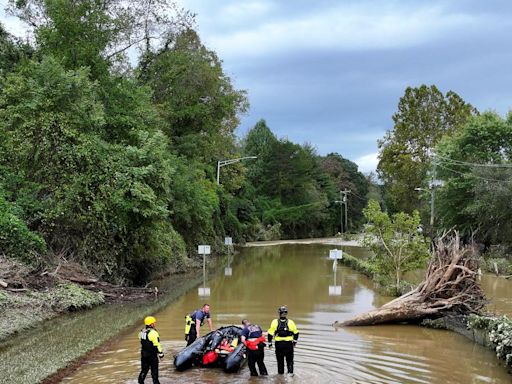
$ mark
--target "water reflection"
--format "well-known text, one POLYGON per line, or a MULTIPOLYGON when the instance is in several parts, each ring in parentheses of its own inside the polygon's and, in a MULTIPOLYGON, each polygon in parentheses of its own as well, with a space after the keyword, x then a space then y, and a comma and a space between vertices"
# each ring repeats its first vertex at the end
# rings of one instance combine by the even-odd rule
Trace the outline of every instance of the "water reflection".
POLYGON ((230 238, 226 238, 226 240, 224 240, 230 244, 227 244, 227 264, 225 268, 224 269, 224 275, 228 277, 231 276, 232 276, 232 269, 231 264, 233 261, 233 254, 234 254, 231 240, 228 241, 227 239, 232 239, 230 238))
POLYGON ((208 297, 209 297, 211 292, 210 288, 206 284, 207 269, 206 268, 206 256, 207 255, 203 254, 203 282, 202 286, 198 287, 198 296, 203 298, 208 297))
POLYGON ((342 286, 337 284, 337 266, 338 262, 336 258, 333 261, 333 266, 332 266, 334 278, 333 281, 333 285, 329 285, 329 296, 341 296, 342 292, 342 286))
MULTIPOLYGON (((295 353, 296 375, 292 378, 276 376, 277 368, 273 352, 266 351, 265 361, 271 376, 264 381, 271 383, 468 383, 474 382, 509 383, 510 377, 503 366, 495 358, 493 353, 453 333, 410 326, 388 326, 334 329, 331 324, 372 308, 390 299, 378 295, 373 288, 373 283, 363 276, 340 264, 333 270, 333 262, 326 257, 330 246, 298 244, 244 249, 230 265, 234 272, 229 277, 222 273, 208 280, 212 295, 208 298, 215 327, 239 323, 244 318, 250 318, 252 322, 268 327, 280 305, 286 304, 289 309, 289 317, 296 322, 301 335, 295 353), (329 286, 341 287, 341 295, 330 295, 329 286)), ((261 382, 261 379, 251 379, 247 367, 233 376, 214 369, 194 369, 181 373, 175 372, 171 365, 172 354, 184 347, 183 316, 204 304, 204 298, 197 296, 195 290, 185 295, 156 315, 158 320, 158 327, 168 358, 161 366, 162 383, 224 383, 261 382)), ((72 376, 65 379, 65 383, 134 383, 139 369, 139 346, 136 335, 138 326, 120 335, 107 349, 72 376)), ((361 252, 359 248, 347 249, 348 253, 361 252)))

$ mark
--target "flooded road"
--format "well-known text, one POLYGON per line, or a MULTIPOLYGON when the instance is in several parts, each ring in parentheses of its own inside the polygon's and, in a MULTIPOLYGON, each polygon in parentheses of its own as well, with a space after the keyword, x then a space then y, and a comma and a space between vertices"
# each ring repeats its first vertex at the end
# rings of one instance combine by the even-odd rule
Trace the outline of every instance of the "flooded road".
MULTIPOLYGON (((247 366, 238 374, 228 375, 219 370, 195 368, 184 372, 176 372, 172 365, 172 355, 185 346, 184 335, 184 315, 208 302, 211 306, 214 327, 240 323, 243 318, 247 318, 267 330, 280 305, 288 305, 289 317, 295 321, 300 331, 300 339, 295 351, 295 377, 278 376, 274 352, 266 350, 265 360, 270 376, 263 381, 272 383, 510 383, 512 378, 492 352, 452 332, 403 325, 334 329, 331 324, 383 304, 390 299, 375 294, 371 280, 339 264, 335 273, 332 261, 327 259, 330 246, 317 244, 287 244, 243 249, 231 267, 231 276, 222 274, 206 280, 206 285, 210 290, 210 297, 199 297, 197 289, 192 290, 160 312, 155 314, 166 357, 160 365, 161 383, 228 383, 262 382, 263 378, 250 378, 247 366)), ((97 383, 135 383, 140 366, 137 333, 141 327, 134 327, 121 334, 92 359, 71 376, 64 379, 64 383, 82 384, 97 383)), ((510 312, 510 283, 502 279, 494 288, 492 279, 484 280, 485 290, 494 289, 495 296, 508 289, 507 299, 497 299, 495 306, 510 312), (503 280, 506 285, 499 286, 503 280)), ((346 251, 354 255, 364 251, 360 248, 346 247, 346 251)), ((108 332, 108 324, 103 324, 104 329, 108 332)), ((207 333, 206 325, 201 329, 207 333)), ((145 382, 152 382, 149 376, 145 382)))

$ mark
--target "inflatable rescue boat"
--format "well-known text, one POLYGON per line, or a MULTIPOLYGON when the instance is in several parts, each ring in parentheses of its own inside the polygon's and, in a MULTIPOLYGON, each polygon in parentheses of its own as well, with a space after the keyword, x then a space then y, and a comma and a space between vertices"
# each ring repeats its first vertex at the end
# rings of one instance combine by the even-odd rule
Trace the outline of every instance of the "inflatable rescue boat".
POLYGON ((175 356, 174 363, 176 370, 183 371, 193 366, 212 367, 222 367, 224 371, 229 373, 238 372, 246 361, 246 347, 240 340, 242 328, 233 325, 220 328, 211 332, 204 336, 196 339, 192 344, 186 347, 175 356))

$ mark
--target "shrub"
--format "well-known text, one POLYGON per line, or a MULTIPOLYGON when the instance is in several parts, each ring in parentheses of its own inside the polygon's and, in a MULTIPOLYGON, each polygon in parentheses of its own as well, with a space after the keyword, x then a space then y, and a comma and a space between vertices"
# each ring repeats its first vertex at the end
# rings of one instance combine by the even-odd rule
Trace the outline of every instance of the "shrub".
POLYGON ((35 233, 30 231, 22 219, 21 219, 14 213, 13 205, 4 199, 0 192, 0 254, 4 254, 7 256, 16 258, 28 263, 32 263, 35 261, 34 254, 45 250, 46 245, 42 237, 35 233))
POLYGON ((503 359, 508 366, 512 366, 512 321, 505 316, 499 317, 491 317, 471 315, 468 321, 468 327, 471 329, 486 329, 489 333, 489 339, 494 347, 497 357, 503 359))
POLYGON ((104 295, 100 292, 92 292, 72 283, 68 283, 64 284, 59 284, 56 289, 52 290, 48 295, 49 295, 48 299, 53 309, 57 311, 71 311, 88 308, 104 303, 104 295))

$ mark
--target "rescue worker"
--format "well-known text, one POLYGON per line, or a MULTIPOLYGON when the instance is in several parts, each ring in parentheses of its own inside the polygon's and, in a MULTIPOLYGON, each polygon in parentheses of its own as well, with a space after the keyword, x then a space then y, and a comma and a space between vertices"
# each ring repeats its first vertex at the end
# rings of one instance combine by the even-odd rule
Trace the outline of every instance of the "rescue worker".
POLYGON ((153 316, 149 316, 144 319, 145 328, 141 330, 139 337, 141 344, 141 370, 138 379, 138 384, 143 384, 149 370, 150 368, 153 384, 160 384, 158 377, 159 371, 159 362, 158 358, 162 359, 164 355, 162 347, 160 343, 159 334, 155 328, 156 320, 153 316))
POLYGON ((284 360, 286 359, 288 374, 293 374, 294 346, 295 348, 299 336, 299 332, 293 320, 287 318, 288 311, 286 306, 282 306, 278 308, 279 318, 272 321, 268 333, 268 338, 269 348, 272 348, 272 340, 275 339, 275 351, 279 374, 284 374, 284 360))
POLYGON ((207 320, 209 327, 210 331, 213 331, 213 327, 211 317, 209 304, 204 304, 202 308, 195 311, 191 314, 186 316, 185 335, 185 339, 187 342, 187 346, 193 343, 200 335, 200 328, 203 324, 205 319, 207 320))
POLYGON ((244 326, 241 336, 241 340, 246 346, 247 357, 251 376, 258 376, 258 372, 256 369, 256 363, 258 366, 260 376, 261 375, 268 375, 266 367, 264 363, 264 357, 265 337, 260 326, 255 324, 251 324, 246 318, 241 322, 244 326))

